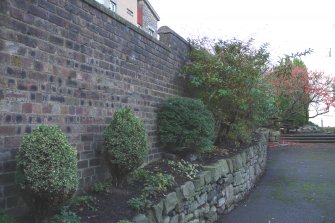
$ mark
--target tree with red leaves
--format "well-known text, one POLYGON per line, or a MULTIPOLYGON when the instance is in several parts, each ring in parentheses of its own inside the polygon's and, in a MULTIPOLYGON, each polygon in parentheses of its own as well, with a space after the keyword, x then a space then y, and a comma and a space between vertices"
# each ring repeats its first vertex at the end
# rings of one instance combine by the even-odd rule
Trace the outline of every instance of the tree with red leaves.
POLYGON ((296 58, 292 60, 290 57, 286 57, 265 77, 269 80, 272 86, 278 113, 277 115, 282 122, 290 120, 292 125, 299 126, 306 124, 309 118, 313 118, 328 112, 331 106, 335 106, 334 98, 332 94, 334 79, 326 75, 322 72, 313 72, 309 71, 301 60, 296 58))

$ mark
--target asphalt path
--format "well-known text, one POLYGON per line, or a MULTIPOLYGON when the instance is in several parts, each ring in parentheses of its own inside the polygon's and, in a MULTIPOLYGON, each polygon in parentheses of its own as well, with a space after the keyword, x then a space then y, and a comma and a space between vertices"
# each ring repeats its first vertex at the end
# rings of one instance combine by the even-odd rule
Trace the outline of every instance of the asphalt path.
POLYGON ((266 171, 254 190, 250 194, 239 206, 229 213, 221 217, 218 221, 220 223, 335 223, 335 144, 299 144, 276 148, 269 149, 267 166, 266 171))

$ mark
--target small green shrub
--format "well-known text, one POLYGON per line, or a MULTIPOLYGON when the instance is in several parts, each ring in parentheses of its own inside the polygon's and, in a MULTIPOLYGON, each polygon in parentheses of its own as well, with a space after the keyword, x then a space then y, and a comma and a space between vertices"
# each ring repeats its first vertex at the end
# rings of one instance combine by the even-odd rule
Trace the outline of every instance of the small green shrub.
POLYGON ((104 134, 106 153, 107 162, 110 168, 110 171, 113 178, 112 179, 115 186, 122 186, 128 174, 132 171, 140 166, 143 162, 148 153, 147 136, 144 126, 143 122, 138 119, 132 112, 130 109, 121 109, 116 111, 112 120, 109 126, 105 129, 104 134))
POLYGON ((192 180, 196 177, 199 172, 200 166, 199 164, 194 164, 188 161, 181 159, 183 160, 177 161, 175 161, 169 160, 168 163, 172 168, 175 171, 179 174, 184 175, 189 179, 192 180))
POLYGON ((174 177, 168 174, 158 173, 154 173, 156 174, 152 174, 146 179, 145 180, 144 184, 145 186, 142 192, 143 195, 148 198, 152 198, 156 196, 157 193, 164 192, 170 187, 174 185, 175 183, 174 177))
POLYGON ((2 210, 0 210, 0 223, 16 223, 16 222, 15 218, 10 215, 6 213, 2 210))
POLYGON ((143 170, 137 170, 133 176, 133 180, 143 182, 144 186, 144 188, 143 188, 140 196, 128 200, 128 206, 137 211, 143 210, 145 206, 149 201, 151 199, 156 197, 158 193, 165 192, 167 191, 167 189, 175 184, 175 180, 174 177, 168 174, 164 174, 159 172, 154 173, 146 170, 141 169, 143 170))
POLYGON ((116 223, 132 223, 130 221, 126 220, 120 220, 116 223))
POLYGON ((252 138, 252 129, 248 127, 248 125, 241 121, 237 123, 232 125, 231 128, 231 129, 227 136, 228 141, 233 142, 235 147, 239 147, 242 144, 248 144, 251 142, 252 138))
POLYGON ((63 208, 60 213, 52 217, 50 220, 44 222, 47 223, 80 223, 81 218, 75 213, 71 211, 66 208, 63 208))
POLYGON ((23 198, 33 212, 37 223, 41 222, 51 211, 59 208, 70 198, 77 189, 78 185, 77 162, 77 154, 75 149, 69 144, 65 135, 58 127, 52 126, 40 126, 33 130, 31 134, 24 136, 20 149, 17 156, 17 182, 23 198))
POLYGON ((95 206, 96 198, 92 196, 86 195, 82 195, 84 196, 77 196, 73 198, 70 202, 70 206, 74 208, 78 208, 82 207, 87 208, 93 211, 95 211, 97 210, 95 206))
POLYGON ((106 192, 106 191, 109 187, 111 183, 106 181, 107 182, 98 182, 93 185, 91 189, 93 191, 91 192, 98 193, 106 192))
POLYGON ((147 170, 143 169, 144 168, 141 168, 137 169, 130 174, 129 178, 130 182, 138 181, 142 181, 143 182, 147 179, 149 178, 152 173, 147 170))
POLYGON ((179 97, 172 97, 163 102, 160 110, 158 114, 158 132, 160 141, 166 145, 167 149, 173 149, 177 148, 183 152, 187 151, 194 152, 202 152, 212 148, 214 137, 214 121, 212 113, 208 111, 202 101, 189 98, 179 97))
POLYGON ((142 210, 144 210, 144 208, 147 202, 147 199, 143 196, 138 197, 132 198, 127 201, 128 206, 134 210, 138 212, 142 210))

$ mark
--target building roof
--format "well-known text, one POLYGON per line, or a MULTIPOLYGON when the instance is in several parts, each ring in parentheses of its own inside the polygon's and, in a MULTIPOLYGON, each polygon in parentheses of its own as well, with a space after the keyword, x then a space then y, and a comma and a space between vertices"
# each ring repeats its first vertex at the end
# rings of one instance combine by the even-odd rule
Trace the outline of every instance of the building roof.
POLYGON ((148 0, 140 0, 138 1, 143 1, 148 7, 157 20, 158 21, 160 21, 160 17, 159 16, 152 6, 148 0))

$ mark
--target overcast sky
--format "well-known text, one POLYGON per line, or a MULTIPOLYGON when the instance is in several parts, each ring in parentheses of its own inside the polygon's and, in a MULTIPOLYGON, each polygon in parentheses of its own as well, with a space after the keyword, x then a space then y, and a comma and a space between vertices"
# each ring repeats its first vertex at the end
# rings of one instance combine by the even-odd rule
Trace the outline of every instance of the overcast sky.
MULTIPOLYGON (((149 0, 159 15, 161 19, 158 26, 168 26, 179 34, 185 38, 191 37, 206 36, 214 38, 231 39, 235 37, 240 40, 255 39, 256 44, 268 43, 270 52, 272 56, 272 60, 276 61, 285 54, 289 54, 303 51, 309 48, 313 49, 314 53, 306 57, 302 58, 310 70, 324 71, 326 73, 335 76, 335 12, 334 1, 330 0, 228 0, 149 0), (332 50, 330 58, 330 48, 332 50)), ((324 117, 319 117, 313 120, 316 124, 321 125, 321 118, 324 126, 335 126, 335 112, 333 111, 324 117)))
POLYGON ((172 29, 185 38, 189 37, 206 36, 215 38, 230 39, 235 37, 242 40, 246 40, 250 38, 254 38, 257 44, 270 43, 269 47, 273 60, 277 61, 280 56, 297 52, 301 52, 309 48, 315 50, 313 54, 303 59, 311 70, 323 70, 329 73, 335 73, 335 10, 334 3, 330 0, 304 0, 275 0, 232 0, 228 1, 224 0, 149 0, 159 15, 161 19, 159 26, 167 25, 172 29), (333 48, 332 57, 329 57, 330 48, 333 48))

